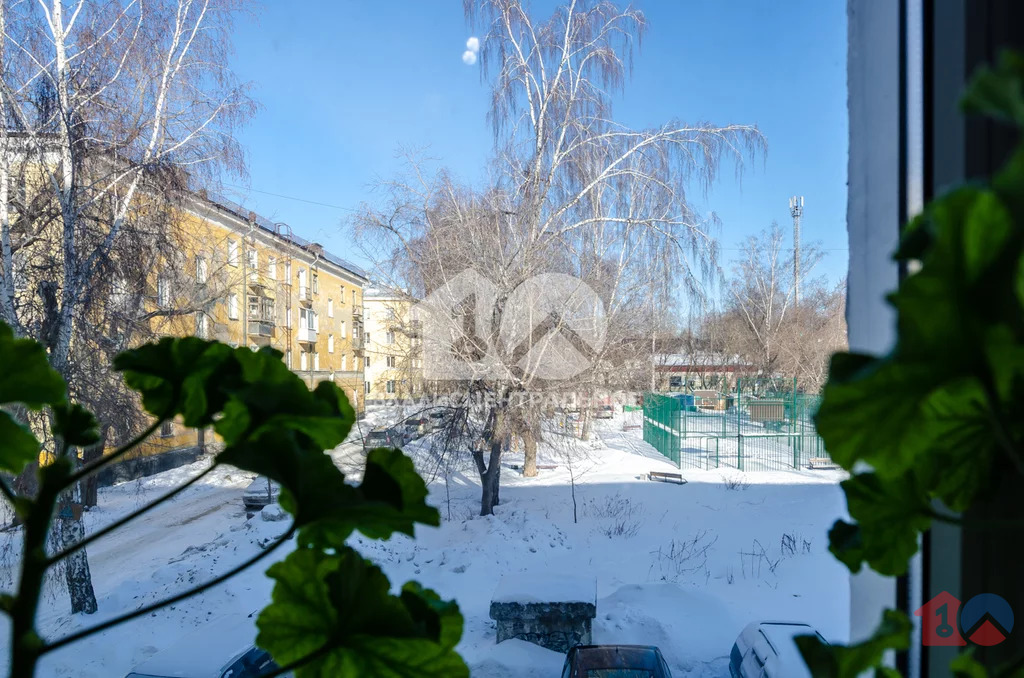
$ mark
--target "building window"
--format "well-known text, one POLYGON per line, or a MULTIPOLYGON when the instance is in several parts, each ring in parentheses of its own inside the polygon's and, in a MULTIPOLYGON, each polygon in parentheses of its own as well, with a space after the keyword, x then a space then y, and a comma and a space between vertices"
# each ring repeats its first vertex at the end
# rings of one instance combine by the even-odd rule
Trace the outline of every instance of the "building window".
POLYGON ((287 284, 291 285, 292 267, 290 261, 285 263, 285 277, 287 284))
POLYGON ((171 437, 174 432, 173 425, 173 421, 167 420, 169 421, 165 421, 161 424, 160 433, 161 437, 171 437))
POLYGON ((238 241, 229 238, 227 245, 228 247, 228 264, 232 266, 238 266, 239 262, 238 257, 238 241))
POLYGON ((353 307, 355 307, 357 303, 356 291, 352 290, 351 294, 353 307))
POLYGON ((340 337, 345 339, 346 335, 346 323, 343 319, 340 323, 340 337))
POLYGON ((277 276, 276 269, 276 258, 273 256, 268 256, 268 275, 271 279, 276 280, 277 276))
POLYGON ((313 368, 316 372, 320 370, 320 366, 319 353, 315 352, 313 355, 313 368))
POLYGON ((233 293, 228 296, 228 317, 232 320, 237 320, 239 316, 238 301, 238 294, 233 293))
POLYGON ((165 308, 170 305, 170 282, 166 278, 160 277, 157 282, 157 300, 158 306, 165 308))
POLYGON ((208 335, 208 319, 204 312, 197 312, 196 317, 196 336, 200 338, 206 339, 208 335))
POLYGON ((308 369, 308 363, 307 352, 301 350, 300 355, 300 370, 304 371, 308 369))
POLYGON ((327 310, 328 308, 328 317, 333 319, 334 315, 333 299, 328 297, 327 310))
POLYGON ((386 334, 386 344, 393 344, 395 339, 395 333, 392 331, 388 331, 386 334))
POLYGON ((312 290, 313 294, 317 294, 319 290, 318 289, 318 274, 314 272, 312 275, 312 290))
POLYGON ((196 277, 197 283, 202 284, 206 283, 208 274, 207 263, 203 257, 197 256, 196 259, 196 277))
POLYGON ((328 338, 328 353, 334 353, 334 335, 329 333, 328 338))
POLYGON ((395 384, 394 380, 386 380, 386 392, 390 394, 395 393, 395 384))
POLYGON ((346 304, 345 303, 345 290, 343 285, 342 284, 339 288, 339 303, 342 305, 346 304))
POLYGON ((370 358, 369 356, 365 356, 364 361, 364 367, 370 367, 370 358))
POLYGON ((250 271, 254 272, 258 271, 258 252, 254 249, 247 249, 247 260, 248 266, 250 271))
POLYGON ((387 356, 386 361, 386 365, 390 368, 394 368, 396 364, 396 360, 395 356, 387 356))
POLYGON ((299 295, 300 299, 305 298, 307 289, 307 274, 305 269, 300 269, 298 272, 298 279, 299 295))
POLYGON ((343 371, 347 370, 347 356, 348 355, 344 354, 341 357, 341 362, 340 369, 343 371))
POLYGON ((365 381, 364 384, 365 393, 370 395, 371 389, 371 382, 369 381, 365 381))
POLYGON ((364 335, 364 339, 366 344, 369 344, 371 340, 370 337, 370 333, 365 331, 364 335))

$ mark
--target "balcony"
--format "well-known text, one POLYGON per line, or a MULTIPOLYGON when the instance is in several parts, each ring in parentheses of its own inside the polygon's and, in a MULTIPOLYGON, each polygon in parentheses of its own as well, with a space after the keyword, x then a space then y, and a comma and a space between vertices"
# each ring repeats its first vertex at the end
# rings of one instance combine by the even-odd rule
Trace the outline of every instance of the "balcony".
POLYGON ((248 320, 248 333, 250 337, 270 339, 272 337, 274 328, 275 326, 273 322, 264 320, 248 320))
POLYGON ((300 302, 308 304, 312 302, 312 292, 311 288, 307 285, 300 285, 298 289, 298 297, 300 302))
POLYGON ((352 310, 352 314, 353 318, 356 322, 361 322, 363 315, 363 310, 361 306, 354 306, 352 310))
POLYGON ((318 334, 316 330, 306 327, 299 327, 298 332, 297 341, 305 343, 316 343, 318 334))
POLYGON ((262 296, 272 296, 275 285, 277 281, 262 272, 255 270, 251 270, 248 274, 248 284, 250 289, 255 293, 262 296))

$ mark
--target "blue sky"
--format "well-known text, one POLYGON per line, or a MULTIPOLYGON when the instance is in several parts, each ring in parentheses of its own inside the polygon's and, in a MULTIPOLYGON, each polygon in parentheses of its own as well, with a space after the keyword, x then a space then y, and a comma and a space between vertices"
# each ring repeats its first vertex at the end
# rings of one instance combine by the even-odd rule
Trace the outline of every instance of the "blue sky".
MULTIPOLYGON (((361 262, 343 222, 360 201, 372 200, 374 182, 399 170, 396 152, 401 147, 422 147, 463 181, 479 181, 492 145, 492 130, 485 120, 489 89, 480 79, 479 65, 467 66, 460 60, 467 38, 478 33, 465 24, 461 0, 397 0, 390 2, 313 0, 303 3, 268 0, 253 18, 238 22, 234 68, 241 80, 250 81, 261 109, 239 136, 248 154, 250 176, 246 186, 233 180, 227 195, 270 218, 288 222, 298 235, 320 242, 339 255, 361 262)), ((723 222, 720 235, 726 266, 744 239, 777 220, 789 229, 788 197, 804 194, 803 242, 820 241, 827 254, 817 271, 836 281, 846 273, 847 261, 845 220, 847 143, 845 2, 841 0, 640 0, 650 25, 624 92, 616 98, 616 119, 637 128, 670 120, 757 124, 768 141, 767 157, 747 164, 739 182, 729 166, 705 198, 695 186, 690 197, 703 213, 715 212, 723 222)), ((546 11, 553 2, 534 3, 546 11)))

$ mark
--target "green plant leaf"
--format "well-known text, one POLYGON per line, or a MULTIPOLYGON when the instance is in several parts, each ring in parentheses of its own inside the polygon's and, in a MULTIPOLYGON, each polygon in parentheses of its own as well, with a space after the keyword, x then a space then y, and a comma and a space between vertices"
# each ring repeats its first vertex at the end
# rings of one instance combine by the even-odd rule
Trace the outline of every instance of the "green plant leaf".
POLYGON ((969 113, 979 113, 1003 119, 1024 127, 1024 95, 1022 95, 1022 78, 1024 78, 1024 58, 1019 54, 1009 51, 1002 53, 995 69, 985 65, 976 70, 971 79, 961 103, 962 108, 969 113))
POLYGON ((20 473, 26 465, 37 458, 40 450, 40 443, 27 427, 17 422, 6 412, 0 411, 0 469, 14 474, 20 473))
POLYGON ((68 445, 81 446, 87 446, 96 443, 99 439, 98 423, 93 414, 79 404, 68 404, 64 403, 53 407, 54 416, 53 433, 63 438, 68 445))
POLYGON ((917 550, 917 534, 927 528, 931 521, 931 508, 927 498, 910 473, 900 478, 884 479, 873 473, 860 473, 840 483, 846 495, 850 515, 858 521, 858 532, 836 525, 830 532, 830 550, 854 572, 859 570, 861 562, 865 561, 877 572, 888 575, 897 575, 905 572, 908 560, 917 550))
POLYGON ((917 455, 923 452, 931 442, 930 437, 913 423, 920 419, 920 402, 942 377, 930 364, 905 364, 837 353, 832 359, 829 379, 823 390, 821 403, 815 417, 816 427, 833 459, 849 471, 860 460, 871 462, 880 474, 897 477, 911 467, 917 455))
POLYGON ((436 509, 427 505, 428 490, 424 482, 415 469, 412 460, 398 449, 376 448, 368 453, 364 476, 359 488, 359 492, 371 514, 361 521, 359 531, 371 538, 388 538, 395 531, 412 536, 414 523, 436 526, 440 526, 440 514, 436 509))
POLYGON ((988 673, 984 666, 976 660, 970 652, 966 652, 958 655, 950 664, 950 669, 956 678, 988 678, 988 673))
POLYGON ((207 426, 214 422, 214 416, 222 410, 227 401, 226 387, 238 384, 240 367, 234 359, 233 348, 220 343, 188 337, 184 338, 168 338, 122 353, 115 358, 114 368, 124 373, 126 383, 133 389, 141 393, 144 408, 153 415, 166 420, 180 414, 185 426, 196 428, 207 426))
POLYGON ((39 409, 46 405, 58 403, 65 399, 66 387, 62 378, 49 364, 45 350, 39 342, 29 339, 16 339, 10 327, 0 321, 0 364, 3 368, 0 372, 0 405, 11 403, 19 403, 32 409, 39 409))
POLYGON ((316 658, 295 672, 299 678, 337 678, 370 676, 411 678, 415 676, 459 677, 468 675, 468 669, 453 649, 461 635, 462 619, 455 604, 443 602, 435 593, 408 583, 398 597, 390 594, 390 583, 382 572, 351 549, 343 548, 334 554, 300 548, 268 570, 268 576, 275 580, 272 603, 259 616, 257 645, 268 650, 279 664, 289 664, 316 653, 316 658))
MULTIPOLYGON (((911 622, 903 613, 893 610, 885 610, 882 621, 871 637, 861 643, 849 646, 823 644, 815 635, 797 636, 795 641, 814 678, 856 678, 863 672, 879 666, 886 651, 891 649, 900 650, 908 648, 910 640, 911 622)), ((884 673, 880 675, 892 675, 884 673)))
POLYGON ((979 193, 964 223, 963 244, 963 253, 965 264, 965 272, 969 282, 974 282, 1005 252, 1014 231, 1010 214, 993 191, 979 193))

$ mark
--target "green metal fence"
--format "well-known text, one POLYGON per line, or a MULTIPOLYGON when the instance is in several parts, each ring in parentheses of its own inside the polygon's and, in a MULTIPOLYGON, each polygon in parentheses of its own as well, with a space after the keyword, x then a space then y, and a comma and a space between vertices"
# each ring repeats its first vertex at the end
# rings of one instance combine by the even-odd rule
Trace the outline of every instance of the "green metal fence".
POLYGON ((779 381, 774 381, 772 390, 760 384, 751 385, 741 382, 734 393, 701 392, 664 394, 645 393, 643 408, 643 439, 678 466, 705 469, 728 467, 744 470, 781 470, 807 467, 811 459, 829 457, 814 427, 813 416, 818 404, 818 396, 798 392, 794 379, 791 389, 779 388, 779 381))

